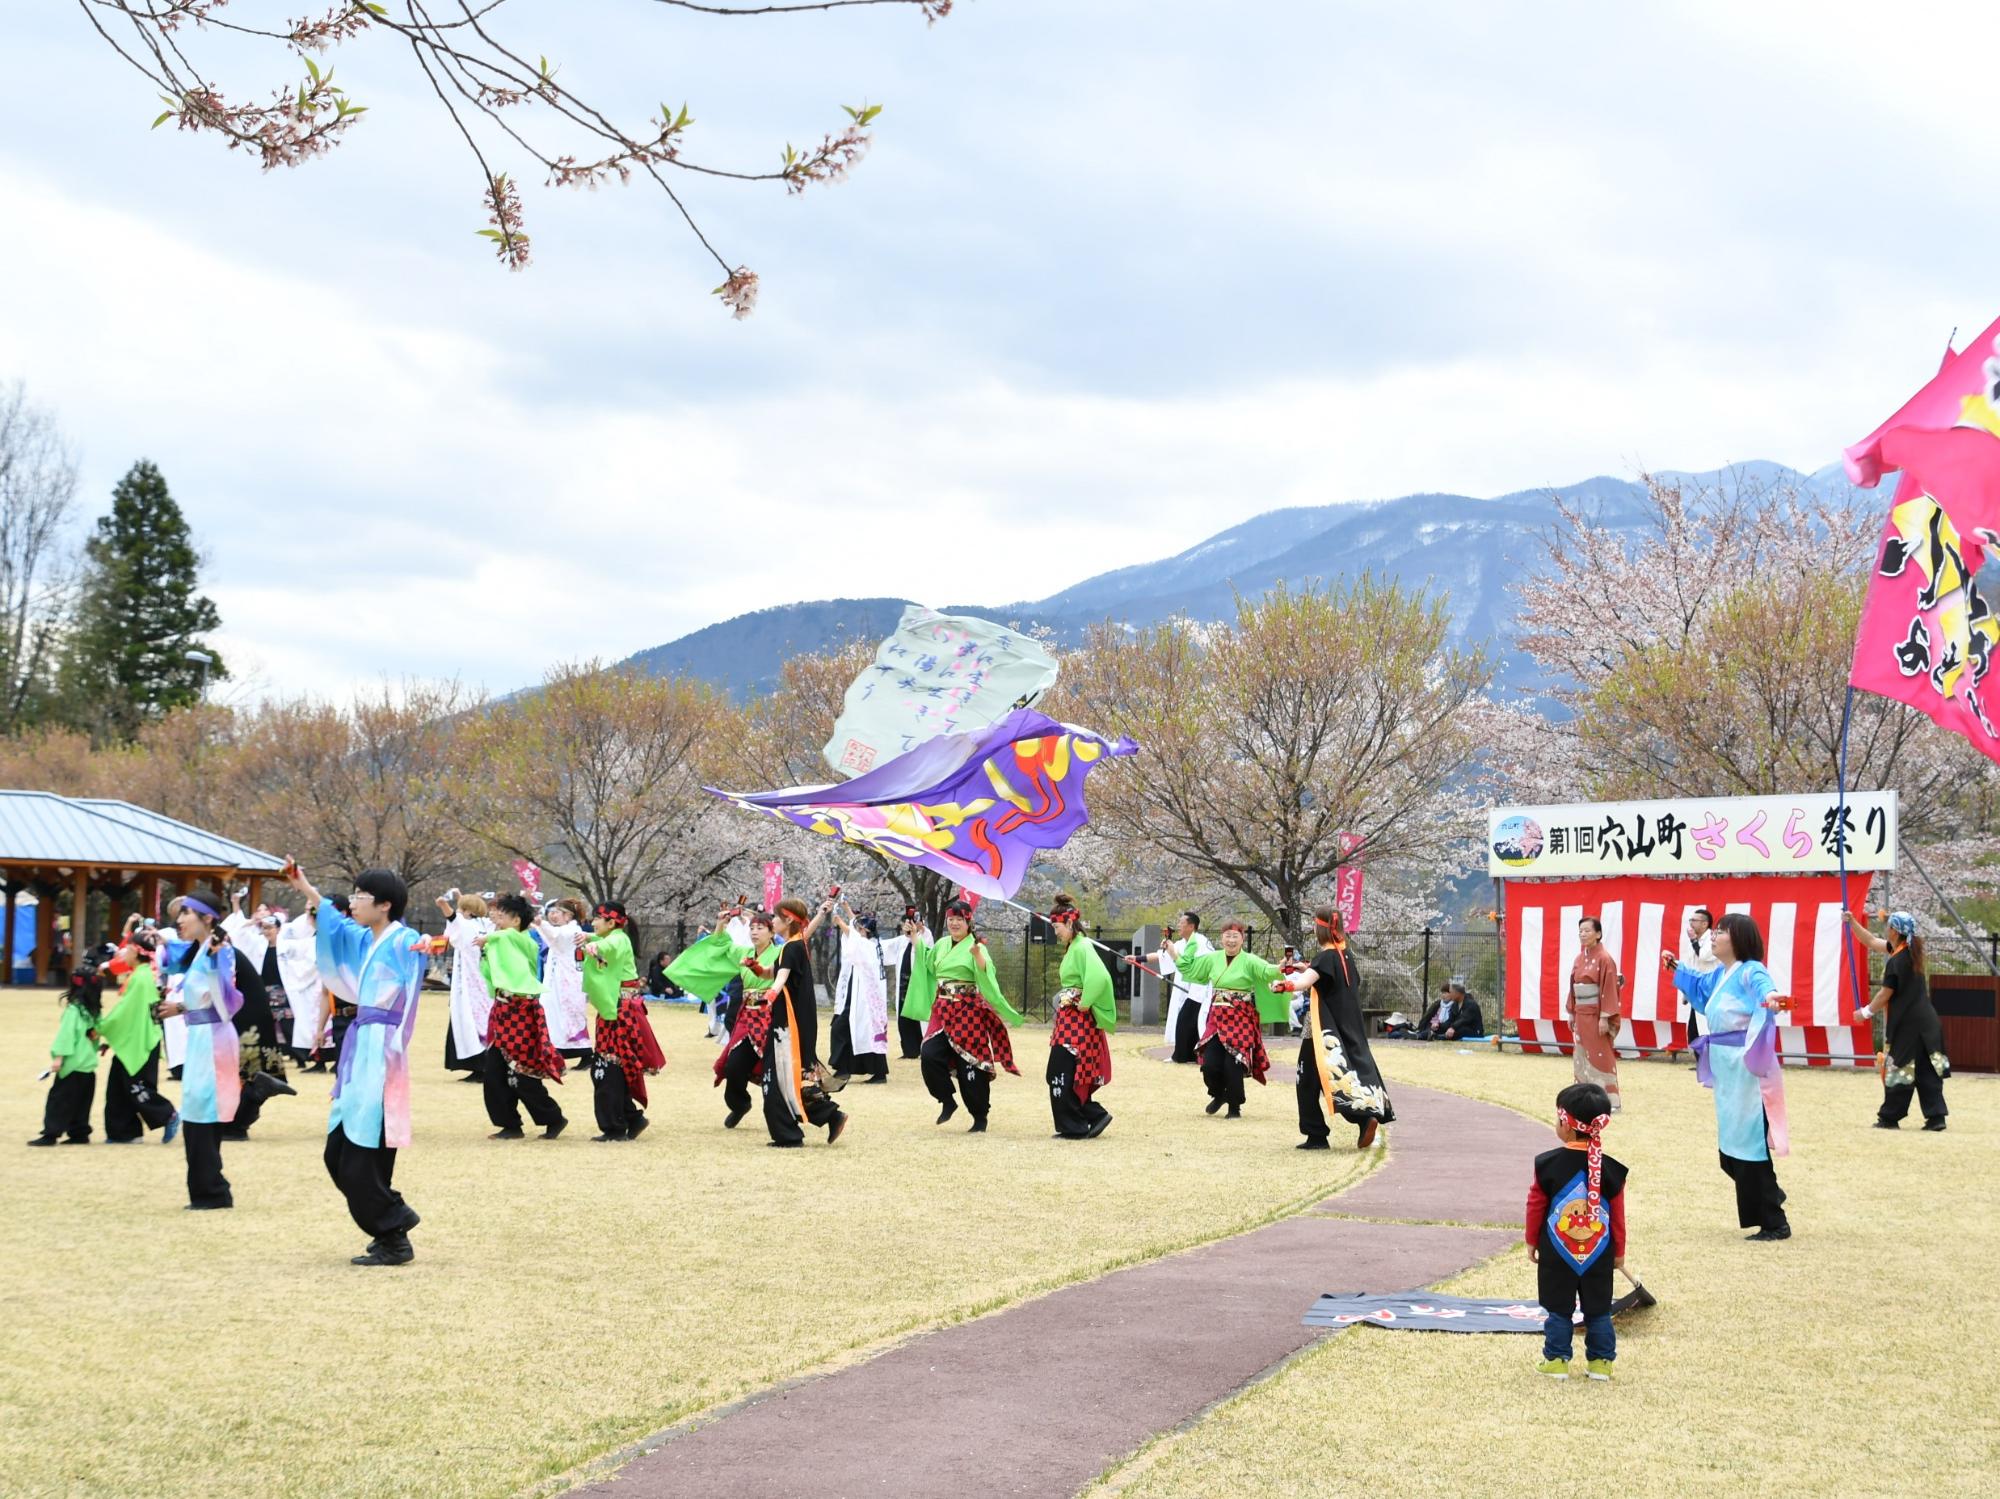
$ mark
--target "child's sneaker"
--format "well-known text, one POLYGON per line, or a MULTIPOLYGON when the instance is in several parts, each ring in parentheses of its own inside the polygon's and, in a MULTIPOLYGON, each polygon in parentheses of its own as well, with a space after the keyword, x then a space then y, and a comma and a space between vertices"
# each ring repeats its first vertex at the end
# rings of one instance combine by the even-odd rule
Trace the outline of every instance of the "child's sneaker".
POLYGON ((1587 1378, 1593 1381, 1610 1381, 1613 1376, 1613 1361, 1608 1359, 1593 1359, 1586 1362, 1587 1378))
POLYGON ((1565 1361, 1553 1359, 1549 1359, 1541 1362, 1537 1367, 1537 1373, 1559 1380, 1567 1380, 1569 1376, 1569 1364, 1565 1361))

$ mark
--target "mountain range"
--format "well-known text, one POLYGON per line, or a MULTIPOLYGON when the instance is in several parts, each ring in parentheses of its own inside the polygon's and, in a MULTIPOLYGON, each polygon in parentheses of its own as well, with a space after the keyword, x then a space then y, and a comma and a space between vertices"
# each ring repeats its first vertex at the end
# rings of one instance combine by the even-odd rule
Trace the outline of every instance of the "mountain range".
MULTIPOLYGON (((1232 617, 1237 595, 1258 596, 1276 584, 1352 580, 1364 574, 1449 595, 1452 644, 1488 646, 1499 686, 1538 686, 1535 666, 1514 648, 1517 584, 1544 563, 1544 538, 1559 521, 1558 500, 1637 540, 1651 520, 1645 484, 1601 475, 1575 484, 1486 498, 1425 492, 1385 500, 1278 509, 1231 527, 1171 557, 1107 571, 1042 599, 1001 604, 926 602, 1025 628, 1045 627, 1060 644, 1074 644, 1093 625, 1109 619, 1140 627, 1174 616, 1212 621, 1232 617)), ((819 600, 773 607, 722 621, 629 657, 626 667, 705 678, 742 699, 774 689, 785 656, 889 634, 907 601, 893 598, 819 600)), ((1838 464, 1808 475, 1769 461, 1750 461, 1707 473, 1664 472, 1655 479, 1751 496, 1786 483, 1830 500, 1845 501, 1853 492, 1838 464)))

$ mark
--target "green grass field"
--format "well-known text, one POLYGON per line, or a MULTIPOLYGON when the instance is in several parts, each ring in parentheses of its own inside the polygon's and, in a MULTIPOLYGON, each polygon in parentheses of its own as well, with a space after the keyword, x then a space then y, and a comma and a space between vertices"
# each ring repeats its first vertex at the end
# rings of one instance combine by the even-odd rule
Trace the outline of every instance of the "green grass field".
POLYGON ((894 1062, 892 1084, 843 1094, 856 1123, 836 1148, 770 1151, 757 1116, 728 1133, 697 1016, 655 1011, 670 1069, 654 1082, 654 1129, 634 1145, 593 1145, 587 1080, 554 1090, 574 1123, 563 1140, 489 1143, 479 1090, 442 1072, 444 997, 426 996, 415 1051, 415 1145, 398 1159, 397 1184, 424 1215, 413 1267, 367 1271, 346 1263, 363 1242, 320 1167, 326 1079, 295 1076, 302 1095, 270 1103, 252 1141, 224 1150, 237 1204, 233 1213, 186 1214, 181 1148, 149 1144, 30 1151, 46 1087, 34 1082, 58 1015, 47 993, 0 996, 0 1111, 9 1132, 0 1179, 0 1491, 8 1495, 507 1495, 521 1492, 683 1417, 913 1330, 947 1323, 1111 1268, 1251 1226, 1335 1191, 1364 1166, 1353 1154, 1296 1154, 1289 1089, 1258 1090, 1244 1121, 1204 1117, 1197 1078, 1117 1045, 1111 1132, 1089 1146, 1052 1140, 1042 1077, 1047 1033, 1026 1027, 1015 1036, 1023 1078, 999 1080, 991 1134, 937 1127, 913 1063, 894 1062))
MULTIPOLYGON (((1695 1495, 1991 1495, 2000 1491, 2000 1406, 1992 1364, 2000 1338, 2000 1206, 2000 1078, 1960 1077, 1947 1085, 1953 1119, 1945 1135, 1871 1130, 1880 1089, 1873 1072, 1787 1071, 1794 1154, 1778 1166, 1796 1236, 1783 1244, 1742 1243, 1729 1183, 1718 1170, 1710 1099, 1687 1067, 1648 1063, 1623 1069, 1624 1110, 1607 1132, 1607 1149, 1631 1166, 1628 1262, 1661 1303, 1622 1322, 1615 1383, 1553 1382, 1534 1374, 1539 1338, 1352 1330, 1317 1343, 1277 1374, 1113 1471, 1090 1498, 1160 1499, 1231 1494, 1256 1496, 1565 1494, 1682 1499, 1695 1495)), ((1389 1078, 1463 1092, 1546 1119, 1570 1073, 1566 1061, 1386 1045, 1379 1052, 1389 1078)), ((1534 1296, 1534 1270, 1520 1246, 1445 1285, 1468 1295, 1534 1296)))

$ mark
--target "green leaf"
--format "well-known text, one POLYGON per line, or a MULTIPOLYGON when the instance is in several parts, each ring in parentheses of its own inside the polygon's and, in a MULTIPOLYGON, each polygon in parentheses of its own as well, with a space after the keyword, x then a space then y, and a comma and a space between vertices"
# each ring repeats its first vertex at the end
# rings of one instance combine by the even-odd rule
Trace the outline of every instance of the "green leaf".
POLYGON ((178 112, 175 110, 169 110, 158 116, 150 128, 157 129, 159 125, 163 123, 174 116, 178 112))
POLYGON ((687 105, 684 103, 680 111, 676 124, 676 128, 684 128, 691 123, 687 105))
POLYGON ((859 123, 865 125, 873 121, 882 111, 882 106, 869 106, 861 115, 859 123))
POLYGON ((379 3, 375 3, 375 0, 364 0, 365 8, 376 15, 386 17, 388 13, 386 5, 379 3))
POLYGON ((478 235, 494 240, 502 240, 504 237, 499 230, 491 228, 485 228, 475 231, 478 235))
POLYGON ((312 58, 306 57, 305 62, 311 77, 316 84, 320 81, 321 75, 318 67, 312 58))

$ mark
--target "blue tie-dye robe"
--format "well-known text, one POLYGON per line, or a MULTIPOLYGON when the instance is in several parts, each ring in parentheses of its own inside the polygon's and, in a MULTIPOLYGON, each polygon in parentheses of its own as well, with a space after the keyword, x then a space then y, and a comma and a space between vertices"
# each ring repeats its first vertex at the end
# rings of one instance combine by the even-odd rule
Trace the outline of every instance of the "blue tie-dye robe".
MULTIPOLYGON (((213 950, 202 944, 184 973, 169 973, 168 997, 182 1003, 187 1028, 182 1067, 180 1112, 184 1122, 200 1124, 232 1123, 240 1101, 240 1049, 234 1021, 245 1000, 235 984, 236 953, 227 942, 213 950)), ((186 954, 188 943, 178 943, 172 961, 186 954)))
POLYGON ((1780 1061, 1776 1050, 1778 1022, 1764 1002, 1779 991, 1765 964, 1751 960, 1699 975, 1684 964, 1675 970, 1675 985, 1705 1021, 1709 1033, 1694 1040, 1700 1082, 1713 1089, 1720 1153, 1737 1160, 1760 1161, 1788 1154, 1788 1127, 1780 1061))
POLYGON ((390 925, 379 939, 323 898, 317 913, 317 961, 323 984, 359 1010, 345 1036, 337 1064, 328 1132, 339 1129, 357 1146, 406 1148, 411 1142, 408 1050, 428 957, 417 949, 422 935, 398 922, 390 925))

